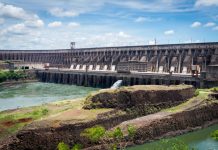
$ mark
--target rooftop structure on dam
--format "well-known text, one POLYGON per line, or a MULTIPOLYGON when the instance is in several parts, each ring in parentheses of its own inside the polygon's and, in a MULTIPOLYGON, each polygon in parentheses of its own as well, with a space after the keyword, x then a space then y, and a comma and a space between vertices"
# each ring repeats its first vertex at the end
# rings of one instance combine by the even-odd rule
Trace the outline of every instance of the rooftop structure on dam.
POLYGON ((188 76, 197 79, 207 80, 209 82, 217 82, 218 78, 218 42, 212 42, 210 43, 200 43, 178 44, 156 45, 129 46, 117 47, 80 48, 75 48, 75 43, 71 44, 71 49, 43 50, 0 50, 0 60, 16 62, 15 66, 19 67, 23 65, 27 65, 31 68, 43 68, 47 63, 47 68, 60 68, 70 72, 91 73, 95 72, 95 74, 110 73, 122 74, 127 73, 131 74, 131 76, 137 76, 137 74, 145 74, 161 76, 162 75, 170 75, 179 77, 188 76))

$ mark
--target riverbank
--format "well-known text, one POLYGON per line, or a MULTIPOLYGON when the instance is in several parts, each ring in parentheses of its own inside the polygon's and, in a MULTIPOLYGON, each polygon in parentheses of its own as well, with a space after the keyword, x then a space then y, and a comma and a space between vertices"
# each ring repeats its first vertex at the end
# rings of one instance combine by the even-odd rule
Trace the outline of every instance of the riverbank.
POLYGON ((8 70, 0 70, 0 86, 9 86, 17 84, 33 82, 37 82, 38 80, 37 78, 36 80, 35 72, 30 70, 10 70, 12 71, 8 70))
POLYGON ((18 80, 17 81, 15 80, 5 81, 1 83, 0 82, 0 86, 8 87, 9 86, 20 84, 25 83, 29 83, 38 82, 38 80, 36 79, 27 79, 23 80, 22 79, 18 80))

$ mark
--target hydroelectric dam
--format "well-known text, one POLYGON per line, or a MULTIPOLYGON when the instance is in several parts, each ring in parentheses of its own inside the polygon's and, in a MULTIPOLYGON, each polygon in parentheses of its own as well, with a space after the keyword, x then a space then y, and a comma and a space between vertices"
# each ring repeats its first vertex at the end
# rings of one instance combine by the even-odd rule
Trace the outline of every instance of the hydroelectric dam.
POLYGON ((209 43, 199 43, 177 44, 155 45, 130 46, 114 47, 82 48, 75 48, 74 45, 69 49, 41 50, 0 50, 0 61, 8 62, 0 65, 0 68, 20 68, 33 70, 40 81, 45 82, 68 84, 72 84, 84 86, 100 87, 105 88, 109 87, 118 80, 123 80, 123 85, 131 85, 144 84, 148 85, 153 84, 159 85, 166 84, 164 85, 177 84, 190 84, 196 87, 207 87, 218 86, 218 42, 213 42, 209 43))

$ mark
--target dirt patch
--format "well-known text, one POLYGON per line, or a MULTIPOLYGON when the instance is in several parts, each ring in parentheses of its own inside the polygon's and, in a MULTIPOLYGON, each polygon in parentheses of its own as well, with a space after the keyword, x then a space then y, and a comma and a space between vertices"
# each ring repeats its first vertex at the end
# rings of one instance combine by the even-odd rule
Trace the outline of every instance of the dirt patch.
POLYGON ((12 121, 5 121, 1 123, 4 127, 10 127, 16 124, 16 122, 12 121))
POLYGON ((0 134, 3 130, 2 127, 1 129, 0 127, 0 134))
POLYGON ((20 118, 22 119, 18 119, 17 122, 20 123, 25 123, 29 122, 33 120, 32 118, 20 118))

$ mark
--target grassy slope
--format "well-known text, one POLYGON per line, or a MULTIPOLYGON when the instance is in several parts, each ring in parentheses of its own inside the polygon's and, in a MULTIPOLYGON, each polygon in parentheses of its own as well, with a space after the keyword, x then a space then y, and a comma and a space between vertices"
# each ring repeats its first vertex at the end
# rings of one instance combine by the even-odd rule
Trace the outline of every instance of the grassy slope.
POLYGON ((33 121, 38 119, 42 119, 42 118, 47 116, 53 114, 66 110, 73 108, 77 105, 78 102, 70 101, 64 101, 62 102, 47 104, 39 106, 29 107, 13 110, 11 110, 0 112, 0 138, 1 138, 14 133, 18 130, 20 129, 27 124, 28 124, 33 121), (72 105, 76 104, 75 105, 75 106, 72 105))
POLYGON ((18 130, 22 129, 25 125, 29 124, 34 121, 38 120, 39 123, 42 120, 46 120, 46 122, 51 123, 51 126, 53 126, 52 123, 55 122, 56 124, 60 122, 72 120, 75 122, 88 121, 93 119, 96 118, 97 114, 111 110, 112 109, 98 109, 89 111, 87 110, 83 110, 82 108, 84 101, 83 99, 77 99, 75 100, 68 100, 50 103, 39 106, 29 107, 13 110, 11 110, 0 112, 0 139, 12 134, 16 133, 18 130))
POLYGON ((201 105, 199 104, 206 102, 204 101, 208 99, 208 95, 211 93, 213 92, 211 91, 217 90, 218 92, 218 87, 214 87, 216 88, 206 89, 197 89, 197 90, 199 94, 195 97, 194 97, 183 103, 177 106, 163 110, 163 111, 168 112, 173 112, 173 113, 182 111, 186 109, 188 109, 197 105, 201 105))

